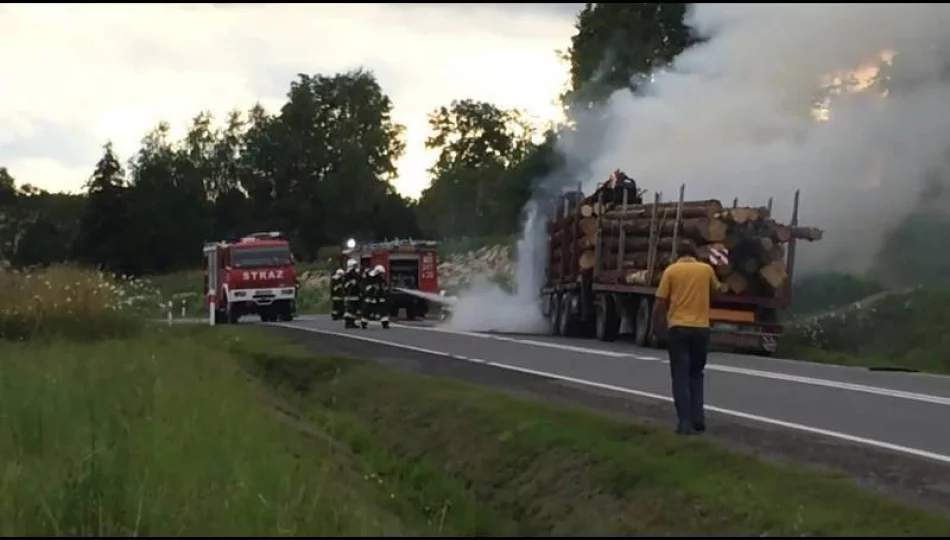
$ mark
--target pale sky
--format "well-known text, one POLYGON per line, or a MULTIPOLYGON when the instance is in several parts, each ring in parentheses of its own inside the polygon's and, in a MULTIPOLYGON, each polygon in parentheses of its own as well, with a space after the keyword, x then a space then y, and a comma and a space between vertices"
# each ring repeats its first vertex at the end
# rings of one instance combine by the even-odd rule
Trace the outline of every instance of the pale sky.
POLYGON ((542 120, 558 116, 554 100, 567 81, 567 67, 557 59, 555 49, 567 50, 579 4, 4 4, 0 6, 0 64, 3 74, 0 108, 0 166, 6 166, 20 183, 30 183, 51 191, 77 191, 90 174, 106 140, 112 139, 124 163, 137 149, 142 136, 160 121, 169 121, 178 136, 198 112, 206 108, 222 119, 230 108, 249 109, 258 99, 272 112, 282 104, 290 82, 299 72, 329 74, 362 66, 374 71, 384 90, 394 100, 394 119, 407 126, 407 153, 399 164, 398 190, 415 198, 429 182, 425 171, 434 157, 422 147, 428 132, 426 113, 454 99, 482 99, 504 107, 521 107, 542 120))

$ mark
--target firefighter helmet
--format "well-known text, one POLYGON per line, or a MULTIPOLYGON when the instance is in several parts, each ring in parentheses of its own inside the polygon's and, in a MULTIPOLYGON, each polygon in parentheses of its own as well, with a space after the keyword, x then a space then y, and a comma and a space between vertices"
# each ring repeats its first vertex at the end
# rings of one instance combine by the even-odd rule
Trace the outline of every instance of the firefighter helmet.
POLYGON ((345 272, 344 271, 342 268, 338 268, 334 273, 333 275, 337 278, 342 277, 345 272))
POLYGON ((347 270, 356 268, 357 264, 358 264, 356 260, 356 259, 351 258, 347 260, 346 264, 347 270))
POLYGON ((379 264, 375 266, 373 270, 376 273, 373 275, 383 274, 387 273, 383 265, 379 264))

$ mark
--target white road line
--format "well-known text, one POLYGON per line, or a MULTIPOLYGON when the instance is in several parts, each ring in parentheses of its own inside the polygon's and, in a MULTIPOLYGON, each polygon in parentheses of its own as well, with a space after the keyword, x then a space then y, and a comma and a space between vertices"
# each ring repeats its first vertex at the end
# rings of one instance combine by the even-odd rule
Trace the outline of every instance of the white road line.
MULTIPOLYGON (((876 386, 776 372, 708 363, 707 370, 776 380, 864 393, 945 406, 950 406, 950 397, 939 396, 876 386)), ((416 327, 405 325, 396 325, 402 328, 423 331, 449 333, 494 340, 506 341, 616 358, 632 358, 638 360, 667 362, 667 360, 654 357, 614 351, 520 338, 428 327, 416 327)))
MULTIPOLYGON (((445 357, 538 376, 611 391, 670 402, 672 398, 668 396, 546 372, 460 355, 358 335, 284 323, 271 323, 278 326, 315 333, 342 337, 438 356, 445 357)), ((719 407, 707 405, 706 410, 722 414, 788 429, 796 430, 896 452, 950 464, 950 455, 942 454, 834 431, 719 407)))
POLYGON ((392 326, 413 330, 455 334, 486 339, 519 343, 570 351, 619 358, 632 358, 640 360, 648 360, 657 361, 662 360, 658 357, 654 356, 647 356, 630 353, 604 350, 600 349, 534 340, 518 337, 518 338, 493 334, 462 331, 448 329, 435 327, 427 327, 397 324, 392 326))

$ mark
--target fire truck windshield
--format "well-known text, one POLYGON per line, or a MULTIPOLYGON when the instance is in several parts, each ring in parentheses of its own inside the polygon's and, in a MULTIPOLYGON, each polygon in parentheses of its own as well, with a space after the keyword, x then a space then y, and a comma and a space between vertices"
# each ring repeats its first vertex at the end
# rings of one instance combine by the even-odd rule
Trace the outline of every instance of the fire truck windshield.
POLYGON ((245 268, 275 266, 283 266, 292 264, 289 247, 285 246, 259 246, 257 247, 236 247, 233 252, 233 266, 237 268, 245 268))

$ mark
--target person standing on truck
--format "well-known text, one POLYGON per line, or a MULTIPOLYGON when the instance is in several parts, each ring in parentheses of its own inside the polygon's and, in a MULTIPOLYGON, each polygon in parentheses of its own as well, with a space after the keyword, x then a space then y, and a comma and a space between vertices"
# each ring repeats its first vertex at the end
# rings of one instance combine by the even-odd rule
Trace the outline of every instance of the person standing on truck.
POLYGON ((695 246, 689 245, 678 259, 663 272, 656 296, 653 313, 654 331, 657 335, 665 337, 668 347, 673 397, 678 421, 676 432, 685 435, 705 432, 704 399, 704 373, 707 357, 709 341, 710 298, 712 291, 721 291, 721 285, 711 265, 698 261, 695 246))
POLYGON ((344 285, 343 278, 345 273, 342 268, 338 268, 332 275, 330 279, 331 313, 331 318, 335 321, 341 319, 344 313, 344 285))
POLYGON ((357 328, 356 322, 360 308, 360 278, 358 265, 356 259, 348 259, 346 263, 346 270, 343 277, 344 295, 344 320, 345 328, 357 328))

